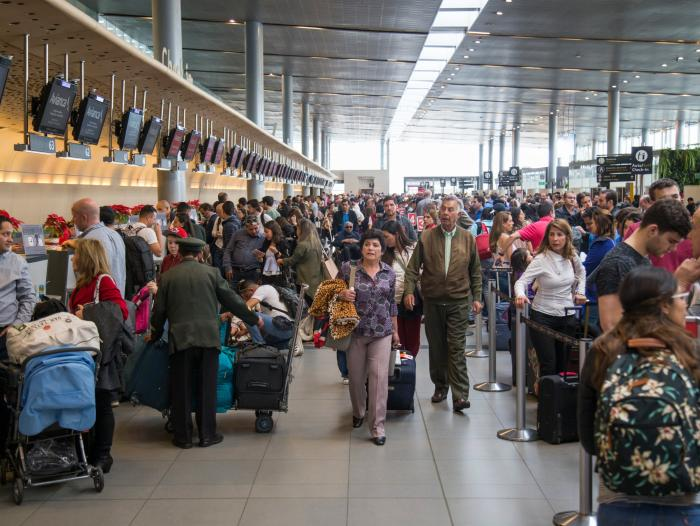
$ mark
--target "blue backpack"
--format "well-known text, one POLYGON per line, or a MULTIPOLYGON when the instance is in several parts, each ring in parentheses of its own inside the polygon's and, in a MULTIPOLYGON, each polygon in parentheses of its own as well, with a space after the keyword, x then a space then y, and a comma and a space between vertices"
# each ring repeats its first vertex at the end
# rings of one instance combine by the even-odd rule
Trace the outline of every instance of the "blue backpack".
POLYGON ((700 401, 699 390, 690 374, 683 368, 676 356, 666 349, 651 356, 641 356, 630 348, 627 353, 620 355, 609 368, 600 394, 595 417, 595 440, 598 451, 597 464, 598 471, 607 489, 629 495, 648 496, 680 495, 700 492, 700 401))

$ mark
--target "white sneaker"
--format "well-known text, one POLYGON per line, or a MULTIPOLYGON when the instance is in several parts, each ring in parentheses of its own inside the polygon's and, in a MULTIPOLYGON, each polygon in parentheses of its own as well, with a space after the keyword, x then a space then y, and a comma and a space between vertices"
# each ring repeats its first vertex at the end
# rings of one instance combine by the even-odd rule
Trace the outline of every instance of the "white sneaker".
POLYGON ((349 385, 350 381, 349 383, 349 378, 345 377, 343 377, 342 380, 343 385, 349 385))

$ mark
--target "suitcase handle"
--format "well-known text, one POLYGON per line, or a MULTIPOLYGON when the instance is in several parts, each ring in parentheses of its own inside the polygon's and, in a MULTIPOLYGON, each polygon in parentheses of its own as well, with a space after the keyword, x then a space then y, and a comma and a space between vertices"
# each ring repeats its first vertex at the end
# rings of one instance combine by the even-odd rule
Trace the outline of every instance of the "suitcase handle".
POLYGON ((268 390, 270 388, 270 384, 268 382, 252 381, 250 382, 246 385, 250 388, 257 389, 264 389, 268 390))

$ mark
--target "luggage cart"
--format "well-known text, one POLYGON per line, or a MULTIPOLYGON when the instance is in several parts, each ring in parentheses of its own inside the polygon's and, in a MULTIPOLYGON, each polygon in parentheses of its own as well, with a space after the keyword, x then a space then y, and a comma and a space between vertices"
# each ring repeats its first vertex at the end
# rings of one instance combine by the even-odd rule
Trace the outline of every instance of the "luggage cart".
POLYGON ((19 430, 19 419, 23 406, 23 390, 27 379, 26 375, 27 367, 35 360, 58 354, 86 352, 94 358, 95 364, 94 375, 96 383, 101 356, 100 351, 92 348, 78 347, 55 347, 31 356, 18 365, 5 362, 0 363, 1 391, 10 410, 10 418, 8 434, 4 451, 0 453, 0 482, 4 485, 8 483, 10 473, 13 478, 12 499, 18 506, 23 502, 25 488, 44 486, 82 479, 91 478, 96 492, 101 493, 104 487, 104 476, 101 469, 89 464, 85 450, 82 432, 63 428, 53 424, 37 435, 29 436, 23 435, 19 430), (64 469, 41 470, 32 468, 28 461, 33 449, 49 441, 71 456, 71 464, 64 469))

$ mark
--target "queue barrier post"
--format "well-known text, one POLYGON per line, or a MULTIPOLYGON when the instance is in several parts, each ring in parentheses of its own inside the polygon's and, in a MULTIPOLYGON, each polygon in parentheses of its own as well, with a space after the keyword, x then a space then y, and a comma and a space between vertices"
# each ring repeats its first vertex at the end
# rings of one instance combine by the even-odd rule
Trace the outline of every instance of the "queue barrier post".
POLYGON ((497 359, 496 330, 496 308, 498 292, 496 280, 490 279, 488 283, 488 296, 487 296, 489 315, 488 321, 489 325, 489 376, 488 381, 474 385, 475 390, 487 392, 503 392, 511 389, 511 385, 504 383, 498 382, 496 376, 497 359))
POLYGON ((520 442, 528 442, 538 440, 538 434, 536 429, 526 428, 526 326, 523 319, 528 313, 528 305, 526 304, 521 308, 516 308, 516 376, 517 380, 516 393, 516 427, 503 429, 497 432, 497 437, 504 440, 520 442))
MULTIPOLYGON (((474 328, 475 341, 474 348, 465 352, 465 357, 476 358, 485 358, 489 356, 489 353, 484 349, 483 340, 483 316, 482 312, 475 315, 475 330, 474 328)), ((490 292, 491 282, 489 282, 487 292, 487 301, 490 296, 490 292)))
MULTIPOLYGON (((593 512, 593 492, 592 459, 591 455, 586 452, 583 447, 579 446, 579 511, 573 511, 561 512, 554 515, 552 523, 556 526, 595 526, 597 522, 596 518, 593 512)), ((581 374, 585 360, 586 354, 591 345, 592 340, 588 339, 581 339, 579 342, 579 375, 581 374)))

